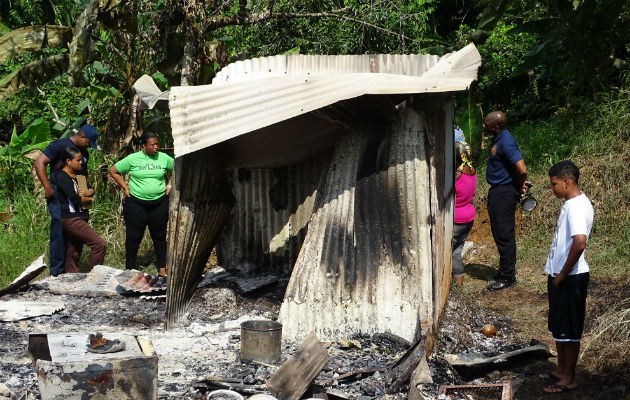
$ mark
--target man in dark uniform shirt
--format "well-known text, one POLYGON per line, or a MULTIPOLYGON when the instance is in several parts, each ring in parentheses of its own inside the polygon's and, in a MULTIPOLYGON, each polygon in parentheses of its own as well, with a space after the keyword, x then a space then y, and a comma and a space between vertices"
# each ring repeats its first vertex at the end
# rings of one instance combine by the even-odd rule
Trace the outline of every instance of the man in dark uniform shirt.
POLYGON ((50 275, 55 276, 64 273, 64 264, 66 243, 61 224, 61 208, 57 201, 56 186, 56 180, 58 173, 63 167, 64 160, 60 160, 63 150, 70 145, 79 149, 82 154, 82 166, 79 174, 87 176, 87 164, 89 157, 87 147, 97 148, 96 141, 98 133, 94 126, 86 124, 73 136, 55 140, 48 145, 34 162, 36 173, 43 186, 48 209, 51 216, 50 233, 49 261, 50 275), (50 179, 47 175, 46 168, 50 164, 50 179))
POLYGON ((516 270, 515 210, 521 195, 527 189, 526 172, 526 167, 516 141, 506 128, 507 119, 503 111, 493 111, 486 116, 484 122, 484 130, 494 136, 490 147, 486 173, 486 179, 490 186, 488 197, 488 210, 492 232, 500 257, 498 273, 494 276, 495 281, 488 285, 488 289, 494 291, 503 289, 516 284, 516 270))

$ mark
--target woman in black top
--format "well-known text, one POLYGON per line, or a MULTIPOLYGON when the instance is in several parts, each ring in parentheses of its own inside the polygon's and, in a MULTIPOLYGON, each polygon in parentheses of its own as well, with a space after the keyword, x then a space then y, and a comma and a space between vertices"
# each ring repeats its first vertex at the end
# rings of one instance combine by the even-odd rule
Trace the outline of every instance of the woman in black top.
POLYGON ((81 153, 76 147, 65 147, 62 159, 65 164, 59 173, 57 179, 57 190, 58 198, 61 208, 61 219, 62 227, 67 236, 67 240, 65 260, 65 273, 74 273, 79 272, 78 263, 82 250, 83 245, 87 244, 91 250, 88 265, 89 270, 103 262, 106 251, 106 243, 93 229, 88 223, 89 211, 83 207, 92 200, 94 189, 89 186, 87 190, 80 190, 77 181, 77 174, 81 168, 82 160, 81 153))

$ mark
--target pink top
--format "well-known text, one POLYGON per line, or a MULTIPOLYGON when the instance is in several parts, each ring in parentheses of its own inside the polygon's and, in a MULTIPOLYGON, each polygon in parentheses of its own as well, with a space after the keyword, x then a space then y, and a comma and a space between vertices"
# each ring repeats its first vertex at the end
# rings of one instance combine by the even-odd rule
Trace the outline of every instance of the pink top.
POLYGON ((460 177, 455 182, 455 213, 454 222, 460 224, 468 223, 475 219, 475 209, 473 203, 473 199, 475 194, 476 184, 476 174, 472 175, 469 175, 462 173, 460 177))

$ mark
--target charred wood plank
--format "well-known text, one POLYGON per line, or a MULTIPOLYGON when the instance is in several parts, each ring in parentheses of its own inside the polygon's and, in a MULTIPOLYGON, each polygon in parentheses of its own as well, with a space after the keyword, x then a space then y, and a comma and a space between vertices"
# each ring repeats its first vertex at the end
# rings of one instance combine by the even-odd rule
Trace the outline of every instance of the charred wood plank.
POLYGON ((276 373, 271 376, 267 382, 267 387, 270 392, 280 400, 297 400, 305 393, 309 386, 325 366, 330 358, 326 349, 314 333, 310 333, 304 341, 296 353, 283 364, 276 373))
POLYGON ((399 388, 409 381, 412 374, 422 359, 425 355, 425 350, 426 336, 423 335, 394 365, 387 375, 387 382, 392 382, 386 391, 386 393, 392 393, 397 392, 399 388))

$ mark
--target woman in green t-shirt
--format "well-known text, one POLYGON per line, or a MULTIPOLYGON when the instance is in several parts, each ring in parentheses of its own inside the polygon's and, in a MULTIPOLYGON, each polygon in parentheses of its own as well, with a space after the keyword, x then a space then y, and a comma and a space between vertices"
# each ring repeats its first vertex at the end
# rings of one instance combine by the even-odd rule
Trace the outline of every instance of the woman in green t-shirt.
POLYGON ((159 275, 166 275, 166 231, 168 219, 168 197, 171 186, 170 181, 166 185, 166 173, 173 170, 173 158, 159 151, 158 139, 154 133, 144 132, 140 139, 143 149, 129 155, 112 166, 109 172, 114 181, 124 190, 123 201, 123 212, 126 228, 126 269, 135 269, 138 249, 146 228, 148 226, 155 250, 159 275), (122 176, 129 173, 129 183, 127 184, 122 176))

